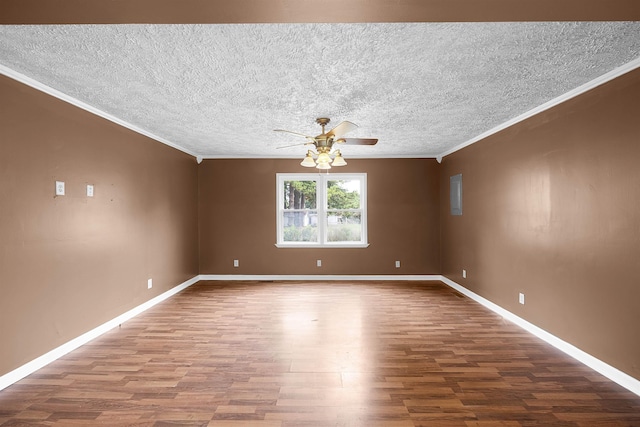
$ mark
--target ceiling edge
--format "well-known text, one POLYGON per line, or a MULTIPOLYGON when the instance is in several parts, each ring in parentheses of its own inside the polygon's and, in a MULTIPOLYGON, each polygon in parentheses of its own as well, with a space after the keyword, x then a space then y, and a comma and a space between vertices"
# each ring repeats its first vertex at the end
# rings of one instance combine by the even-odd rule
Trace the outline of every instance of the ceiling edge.
MULTIPOLYGON (((240 155, 219 155, 221 156, 211 155, 199 156, 198 158, 205 160, 238 159, 293 159, 293 160, 297 159, 302 160, 304 157, 304 153, 300 155, 282 155, 278 156, 274 155, 266 155, 262 156, 248 155, 244 156, 240 155)), ((360 156, 348 155, 344 160, 354 159, 352 160, 379 159, 435 159, 436 155, 384 155, 378 156, 372 155, 360 156)))
MULTIPOLYGON (((0 74, 4 75, 42 92, 138 133, 192 156, 198 160, 207 159, 266 159, 289 158, 294 159, 300 157, 295 155, 283 156, 227 156, 199 155, 181 146, 83 102, 75 98, 0 64, 0 74)), ((640 67, 640 57, 605 74, 505 122, 451 149, 436 155, 420 155, 414 156, 402 155, 392 156, 386 155, 379 158, 437 158, 439 163, 445 157, 501 131, 582 94, 640 67)), ((378 158, 374 156, 359 157, 351 155, 352 159, 378 158)))
MULTIPOLYGON (((266 155, 262 156, 248 155, 205 155, 197 154, 181 146, 154 134, 139 127, 101 110, 75 98, 5 66, 0 63, 0 74, 1 74, 49 95, 117 124, 135 132, 171 147, 194 157, 198 163, 205 159, 296 159, 304 156, 295 155, 266 155)), ((383 156, 367 156, 363 157, 355 156, 349 156, 349 158, 354 159, 387 158, 436 158, 435 155, 387 155, 383 156)))
POLYGON ((613 70, 574 89, 524 113, 493 128, 457 146, 438 155, 439 162, 444 157, 471 145, 514 125, 540 113, 556 106, 623 75, 640 67, 640 57, 613 70))
POLYGON ((125 121, 64 93, 48 86, 38 81, 0 64, 0 74, 4 75, 33 88, 75 106, 142 135, 164 144, 194 157, 197 155, 181 146, 125 121))

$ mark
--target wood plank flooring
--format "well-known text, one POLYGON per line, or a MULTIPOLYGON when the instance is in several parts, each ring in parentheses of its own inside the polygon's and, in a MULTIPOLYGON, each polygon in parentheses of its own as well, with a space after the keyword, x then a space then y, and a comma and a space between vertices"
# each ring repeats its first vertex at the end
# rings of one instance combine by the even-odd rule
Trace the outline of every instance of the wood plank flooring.
POLYGON ((0 426, 191 426, 322 427, 329 426, 396 427, 514 427, 537 426, 592 427, 640 426, 640 398, 442 284, 421 282, 264 282, 201 282, 0 392, 0 426))

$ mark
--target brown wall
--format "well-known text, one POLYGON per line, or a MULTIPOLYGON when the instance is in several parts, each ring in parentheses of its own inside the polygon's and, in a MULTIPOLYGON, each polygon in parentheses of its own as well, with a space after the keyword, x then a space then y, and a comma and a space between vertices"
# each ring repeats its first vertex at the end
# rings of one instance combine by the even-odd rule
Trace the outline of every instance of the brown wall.
POLYGON ((342 249, 276 248, 276 173, 304 173, 309 171, 301 167, 296 159, 262 160, 206 160, 199 166, 200 238, 200 273, 205 274, 300 275, 321 274, 438 274, 440 267, 439 244, 439 166, 435 160, 413 159, 394 159, 378 160, 348 159, 348 166, 340 168, 340 172, 367 172, 368 200, 368 229, 369 247, 342 249), (239 259, 240 268, 233 268, 233 259, 239 259), (395 260, 401 260, 401 269, 395 269, 395 260), (322 267, 316 267, 316 259, 322 259, 322 267))
POLYGON ((640 321, 640 165, 640 70, 636 70, 587 93, 447 157, 443 161, 441 185, 442 239, 442 274, 566 341, 640 380, 640 341, 637 334, 640 321), (449 176, 463 173, 463 216, 449 216, 449 176), (525 305, 518 304, 518 292, 525 293, 525 305), (467 270, 467 280, 461 277, 462 268, 467 270))
POLYGON ((392 22, 448 22, 543 21, 640 20, 640 11, 634 0, 519 0, 460 0, 452 1, 430 0, 349 0, 316 0, 294 1, 270 0, 114 0, 89 2, 84 0, 1 0, 0 5, 0 24, 39 24, 170 23, 262 23, 295 22, 299 23, 392 22))
POLYGON ((8 372, 198 274, 197 219, 197 164, 192 157, 135 133, 5 77, 0 76, 0 265, 0 376, 8 372), (66 181, 66 196, 54 197, 54 184, 56 180, 66 181), (95 185, 95 198, 86 198, 86 183, 95 185), (153 278, 153 289, 147 290, 147 278, 153 278))
POLYGON ((276 172, 301 172, 296 160, 206 160, 198 167, 193 158, 6 78, 0 77, 0 253, 0 376, 200 273, 252 275, 339 274, 442 274, 636 378, 640 378, 640 345, 636 330, 640 320, 640 268, 636 260, 640 251, 640 167, 640 123, 637 118, 640 95, 640 71, 635 71, 445 158, 442 165, 421 159, 350 160, 344 171, 368 173, 369 248, 363 249, 279 249, 275 247, 276 172), (448 216, 448 176, 464 173, 464 216, 448 216), (67 196, 54 198, 54 180, 66 181, 67 196), (88 200, 84 194, 87 182, 95 185, 96 196, 88 200), (526 306, 517 304, 518 291, 526 294, 526 306), (146 290, 146 280, 154 278, 154 289, 146 290), (240 268, 233 268, 232 259, 240 259, 240 268), (394 260, 402 261, 402 269, 394 268, 394 260), (463 268, 468 271, 468 279, 460 277, 463 268), (323 267, 316 267, 315 260, 323 259, 323 267))

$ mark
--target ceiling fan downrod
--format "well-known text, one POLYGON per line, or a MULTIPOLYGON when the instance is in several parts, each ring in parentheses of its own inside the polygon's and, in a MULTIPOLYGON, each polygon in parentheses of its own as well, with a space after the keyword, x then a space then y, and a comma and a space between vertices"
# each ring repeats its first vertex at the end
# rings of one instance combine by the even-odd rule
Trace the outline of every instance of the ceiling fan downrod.
POLYGON ((330 121, 330 119, 328 118, 317 118, 316 121, 321 127, 322 129, 322 133, 324 136, 325 132, 325 127, 330 121))

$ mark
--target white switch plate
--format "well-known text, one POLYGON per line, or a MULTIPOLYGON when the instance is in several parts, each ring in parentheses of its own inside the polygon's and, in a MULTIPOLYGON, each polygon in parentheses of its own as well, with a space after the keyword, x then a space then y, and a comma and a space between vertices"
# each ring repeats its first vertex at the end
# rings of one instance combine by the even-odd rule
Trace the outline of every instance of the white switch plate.
POLYGON ((65 183, 62 181, 56 181, 55 194, 56 196, 60 196, 65 195, 65 183))
POLYGON ((467 274, 466 269, 463 269, 462 272, 462 277, 465 278, 467 277, 467 274))
POLYGON ((93 197, 94 195, 94 186, 92 185, 87 185, 86 188, 87 197, 93 197))
POLYGON ((317 267, 321 267, 322 266, 322 262, 321 260, 317 260, 317 267))
POLYGON ((395 266, 396 268, 400 268, 400 261, 398 260, 399 261, 395 261, 395 266))
POLYGON ((147 282, 148 289, 151 289, 153 285, 152 279, 148 279, 148 284, 147 282))
POLYGON ((525 295, 523 293, 519 293, 519 303, 523 305, 525 304, 525 295))
POLYGON ((235 259, 233 262, 233 266, 235 267, 239 267, 239 260, 235 259))

